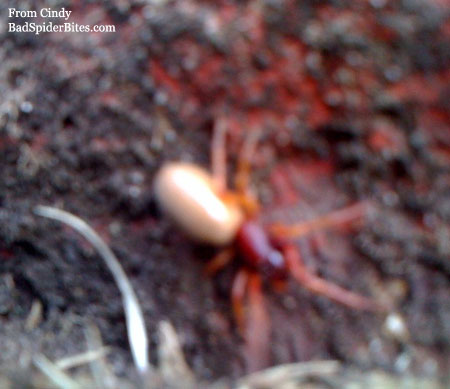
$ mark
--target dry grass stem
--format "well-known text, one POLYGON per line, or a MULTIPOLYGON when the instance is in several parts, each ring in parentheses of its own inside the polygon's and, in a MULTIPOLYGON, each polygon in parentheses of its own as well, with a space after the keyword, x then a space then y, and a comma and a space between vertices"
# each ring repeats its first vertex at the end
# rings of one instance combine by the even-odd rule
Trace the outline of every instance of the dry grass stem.
POLYGON ((164 321, 159 324, 159 337, 160 343, 158 349, 159 365, 158 365, 160 373, 165 383, 169 384, 175 388, 187 388, 194 387, 194 375, 186 362, 175 330, 169 322, 164 321))
POLYGON ((312 376, 321 376, 335 374, 341 365, 336 361, 313 361, 311 362, 307 362, 286 364, 266 369, 252 374, 240 380, 237 386, 237 389, 263 389, 280 388, 287 383, 298 382, 312 376))
POLYGON ((108 354, 110 350, 108 347, 102 347, 97 349, 88 351, 78 354, 60 359, 54 363, 56 366, 63 370, 65 370, 73 368, 78 367, 85 364, 91 363, 96 360, 102 358, 108 354))
POLYGON ((33 357, 33 362, 37 368, 55 384, 58 388, 65 389, 83 389, 83 386, 78 383, 42 354, 39 354, 33 357))
POLYGON ((112 251, 100 237, 88 224, 78 217, 68 212, 53 207, 43 206, 38 206, 34 208, 34 213, 40 216, 59 221, 73 228, 92 244, 98 252, 111 272, 118 287, 122 295, 123 302, 127 326, 128 337, 135 365, 142 375, 147 375, 150 368, 148 353, 148 341, 143 314, 132 286, 118 260, 112 251))

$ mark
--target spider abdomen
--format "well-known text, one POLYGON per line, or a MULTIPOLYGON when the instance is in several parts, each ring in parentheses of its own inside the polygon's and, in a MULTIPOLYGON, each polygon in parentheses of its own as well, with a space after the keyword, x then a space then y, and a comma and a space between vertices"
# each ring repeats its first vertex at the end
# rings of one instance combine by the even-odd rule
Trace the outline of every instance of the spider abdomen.
POLYGON ((193 164, 171 162, 162 167, 156 176, 154 182, 154 190, 158 203, 177 225, 183 229, 189 236, 200 242, 220 246, 230 244, 234 239, 237 231, 243 219, 243 214, 238 204, 226 202, 216 190, 213 178, 207 171, 193 164))

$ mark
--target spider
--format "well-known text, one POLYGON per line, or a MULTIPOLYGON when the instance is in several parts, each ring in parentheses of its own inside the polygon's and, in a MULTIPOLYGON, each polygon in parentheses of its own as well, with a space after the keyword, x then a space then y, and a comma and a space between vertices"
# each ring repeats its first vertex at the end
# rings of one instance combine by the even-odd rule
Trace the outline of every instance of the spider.
POLYGON ((298 248, 289 238, 303 236, 313 231, 349 223, 363 216, 367 212, 368 203, 361 202, 327 214, 313 220, 290 225, 277 224, 263 225, 258 217, 262 211, 260 204, 252 194, 249 188, 251 161, 258 139, 257 131, 250 131, 246 138, 238 159, 233 191, 227 187, 227 180, 225 142, 227 127, 225 119, 218 119, 215 123, 211 145, 212 173, 192 163, 176 162, 169 162, 162 166, 155 178, 154 187, 156 198, 164 212, 194 240, 219 247, 219 251, 206 266, 205 270, 210 276, 215 274, 236 258, 239 262, 239 267, 231 288, 232 309, 238 327, 254 350, 253 354, 258 354, 262 348, 269 331, 268 319, 264 309, 262 289, 262 279, 267 280, 275 286, 282 284, 291 276, 308 290, 327 297, 341 304, 354 309, 371 311, 384 310, 381 306, 371 299, 345 289, 310 272, 303 263, 298 248), (245 308, 249 308, 247 316, 245 308))

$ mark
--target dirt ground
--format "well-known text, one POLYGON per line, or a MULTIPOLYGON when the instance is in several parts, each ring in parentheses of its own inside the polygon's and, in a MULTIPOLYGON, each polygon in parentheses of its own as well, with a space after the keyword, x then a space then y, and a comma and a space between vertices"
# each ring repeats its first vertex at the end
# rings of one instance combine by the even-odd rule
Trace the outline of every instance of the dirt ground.
POLYGON ((119 0, 107 1, 35 1, 34 8, 71 9, 70 23, 115 25, 116 33, 8 33, 8 8, 28 9, 30 2, 6 0, 0 3, 0 365, 5 369, 29 366, 32 356, 39 353, 54 360, 85 351, 84 327, 90 322, 99 328, 104 343, 112 348, 108 358, 117 377, 134 377, 121 299, 115 283, 94 249, 69 228, 33 215, 32 210, 38 203, 65 209, 83 218, 109 243, 129 276, 143 308, 153 349, 159 342, 153 331, 161 320, 169 320, 177 330, 188 363, 197 377, 207 381, 239 378, 249 370, 244 342, 236 330, 228 295, 237 263, 212 279, 203 275, 203 266, 216 250, 192 243, 159 213, 152 196, 152 180, 158 168, 168 160, 192 161, 208 168, 212 127, 219 117, 226 118, 229 126, 228 153, 231 173, 247 131, 263 132, 254 159, 252 187, 263 204, 262 219, 290 223, 307 219, 368 199, 374 210, 350 229, 321 232, 295 241, 308 267, 330 281, 381 302, 390 302, 406 328, 400 331, 386 329, 385 315, 351 310, 308 292, 293 281, 282 294, 267 285, 264 293, 272 327, 268 365, 330 358, 361 370, 374 369, 403 376, 412 375, 445 379, 450 368, 450 67, 450 8, 445 0, 365 1, 220 1, 216 2, 119 0), (31 309, 41 306, 43 315, 30 319, 31 309))

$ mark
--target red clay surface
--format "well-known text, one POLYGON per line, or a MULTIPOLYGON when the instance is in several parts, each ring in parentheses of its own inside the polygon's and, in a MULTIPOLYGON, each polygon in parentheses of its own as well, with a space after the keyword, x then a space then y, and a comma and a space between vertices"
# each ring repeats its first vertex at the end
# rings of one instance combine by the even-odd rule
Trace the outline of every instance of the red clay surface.
MULTIPOLYGON (((151 334, 160 320, 169 319, 178 330, 189 365, 202 378, 236 377, 246 373, 245 348, 236 330, 230 310, 229 291, 235 268, 231 267, 213 280, 203 276, 202 269, 215 250, 194 245, 158 214, 152 200, 152 177, 166 160, 185 160, 208 166, 211 130, 217 117, 226 117, 230 124, 228 147, 230 173, 247 130, 261 130, 263 135, 254 158, 253 187, 264 207, 264 219, 295 223, 362 200, 372 200, 376 210, 349 230, 325 232, 295 241, 307 265, 322 276, 358 293, 393 302, 409 329, 409 338, 397 341, 382 330, 384 316, 353 311, 311 294, 292 282, 283 294, 267 288, 265 296, 272 324, 268 365, 330 357, 364 368, 439 376, 448 373, 450 333, 450 227, 449 8, 444 1, 362 2, 337 1, 216 1, 171 1, 161 6, 118 0, 107 4, 81 1, 59 2, 73 11, 70 21, 82 24, 115 24, 116 34, 55 33, 38 35, 1 32, 0 61, 0 168, 0 364, 15 364, 26 349, 43 353, 53 359, 84 351, 83 322, 90 319, 100 328, 105 343, 114 348, 111 358, 118 373, 127 374, 131 366, 120 296, 108 272, 92 248, 69 229, 33 216, 30 209, 39 203, 61 207, 87 220, 117 253, 141 300, 151 334), (35 330, 26 332, 22 326, 35 299, 44 306, 44 318, 35 330)), ((0 5, 3 22, 13 1, 0 5)), ((35 7, 47 6, 42 0, 35 7)))

